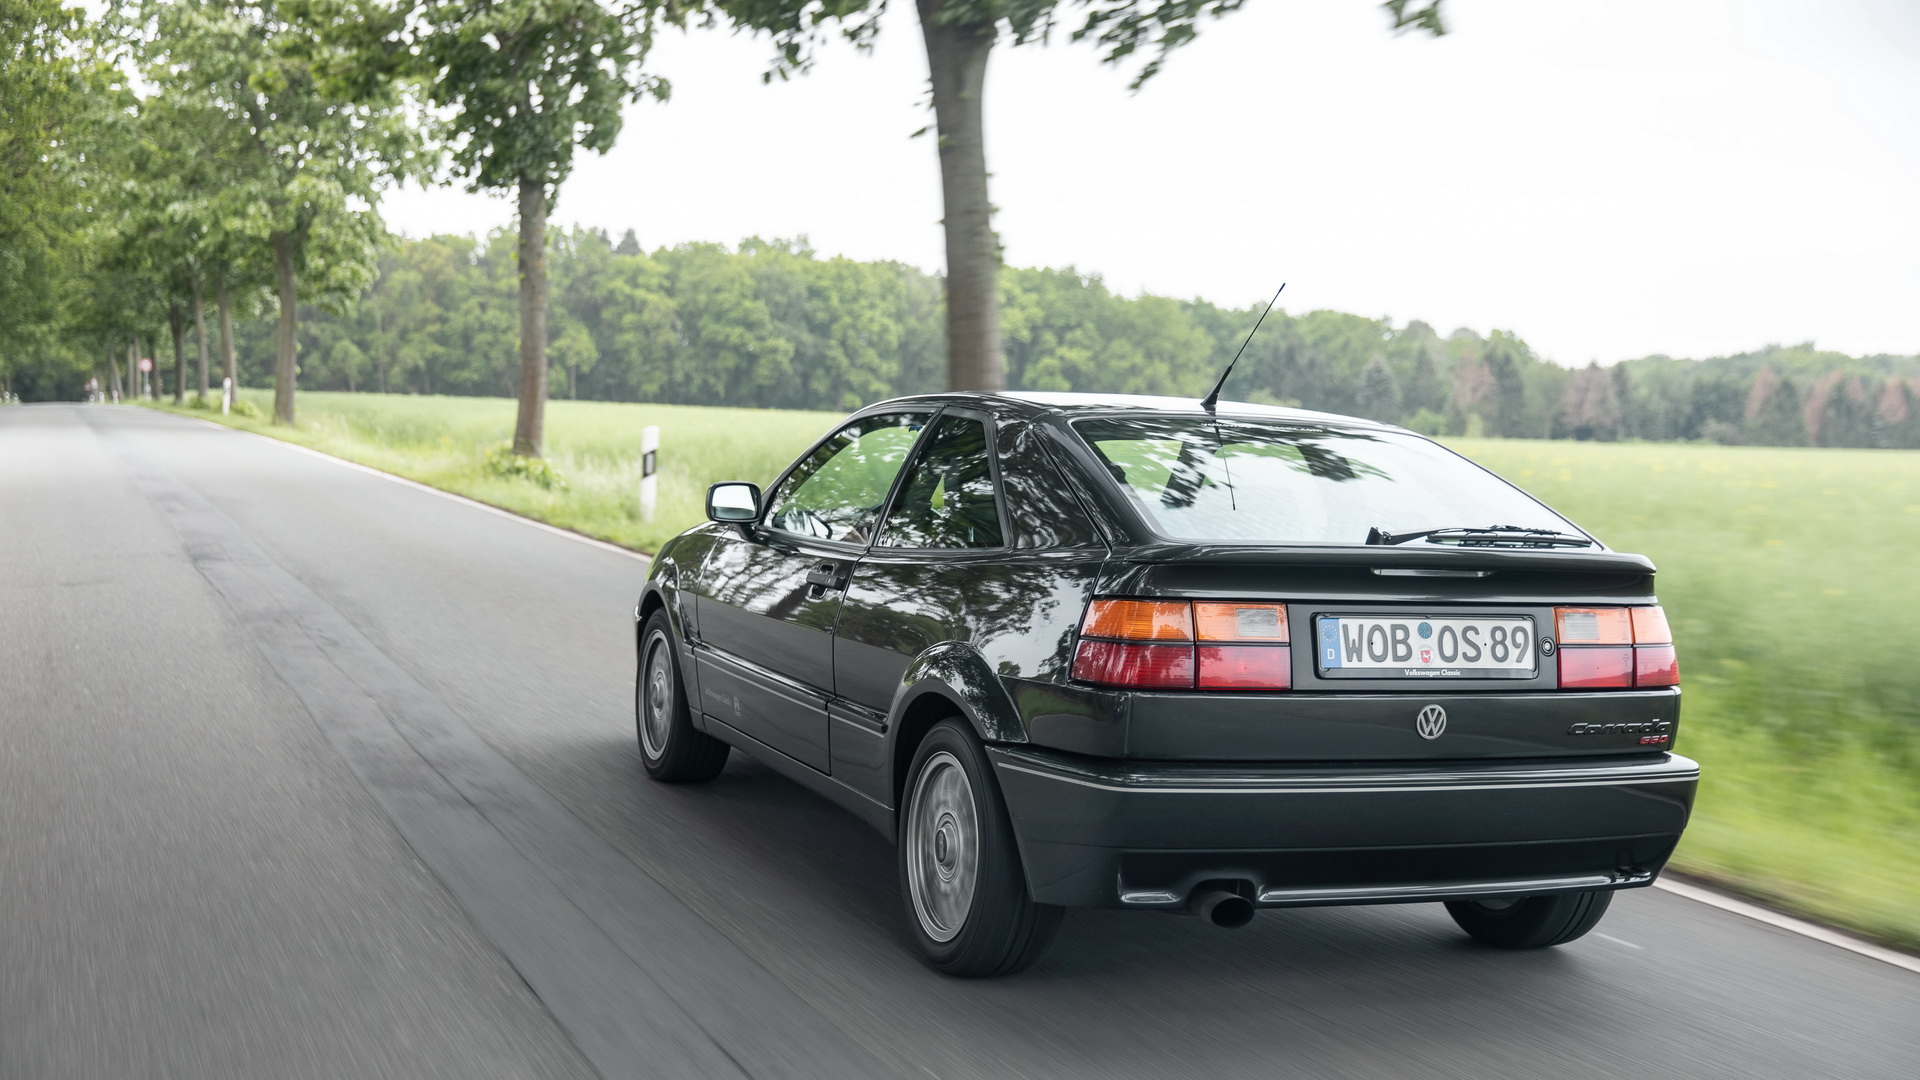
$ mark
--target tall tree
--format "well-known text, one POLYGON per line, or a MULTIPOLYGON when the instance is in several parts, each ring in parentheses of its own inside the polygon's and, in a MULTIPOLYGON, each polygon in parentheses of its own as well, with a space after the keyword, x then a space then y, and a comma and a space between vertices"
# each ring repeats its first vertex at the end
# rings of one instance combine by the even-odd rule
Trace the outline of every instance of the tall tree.
MULTIPOLYGON (((948 382, 951 389, 999 390, 1006 384, 1000 317, 1001 244, 993 226, 985 148, 983 101, 988 60, 994 46, 1004 35, 1016 45, 1047 40, 1058 26, 1059 0, 915 0, 928 62, 942 185, 947 263, 948 382)), ((1070 39, 1093 41, 1107 63, 1120 64, 1147 48, 1154 55, 1139 68, 1131 86, 1137 90, 1158 72, 1171 51, 1195 38, 1202 16, 1218 17, 1239 9, 1246 0, 1075 0, 1087 15, 1070 39)), ((872 41, 886 0, 716 0, 738 25, 771 34, 779 50, 770 77, 807 70, 826 23, 837 22, 847 38, 863 45, 872 41)), ((1445 32, 1440 16, 1441 0, 1391 0, 1383 5, 1396 29, 1420 29, 1436 36, 1445 32)))
POLYGON ((387 183, 415 172, 424 164, 402 81, 372 77, 345 29, 363 24, 368 13, 358 0, 142 0, 133 25, 147 82, 188 109, 222 118, 238 142, 221 191, 221 206, 238 225, 270 250, 280 319, 275 341, 275 421, 294 421, 298 305, 302 282, 317 293, 358 293, 374 276, 374 254, 385 233, 374 206, 387 183))
POLYGON ((514 453, 537 457, 542 453, 548 377, 547 219, 578 150, 608 151, 621 127, 623 105, 649 96, 665 100, 668 82, 643 70, 656 27, 683 22, 688 6, 675 0, 401 0, 389 38, 417 54, 426 66, 432 102, 450 112, 453 170, 475 190, 513 191, 517 196, 520 368, 514 453))
POLYGON ((52 343, 50 336, 61 316, 59 286, 69 250, 68 235, 80 225, 75 212, 79 194, 63 150, 88 108, 88 73, 81 57, 84 35, 81 12, 53 0, 0 0, 0 379, 13 388, 15 369, 24 370, 28 357, 44 357, 52 343))

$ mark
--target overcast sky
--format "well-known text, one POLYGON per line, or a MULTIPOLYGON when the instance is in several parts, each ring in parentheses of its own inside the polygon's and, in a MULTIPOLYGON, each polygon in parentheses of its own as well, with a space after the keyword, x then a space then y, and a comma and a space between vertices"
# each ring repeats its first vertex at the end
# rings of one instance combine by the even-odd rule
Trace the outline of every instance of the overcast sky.
MULTIPOLYGON (((998 47, 989 72, 986 130, 997 220, 1011 265, 1074 266, 1128 295, 1142 291, 1242 305, 1263 302, 1284 279, 1288 311, 1323 308, 1519 333, 1546 356, 1570 365, 1657 353, 1697 357, 1807 340, 1852 353, 1920 353, 1920 0, 1448 0, 1448 37, 1391 36, 1373 0, 1252 0, 1244 10, 1207 25, 1140 94, 1083 45, 998 47)), ((924 106, 925 62, 911 4, 894 3, 872 54, 831 47, 810 76, 763 86, 767 42, 717 31, 670 36, 655 49, 654 68, 674 82, 672 103, 633 105, 612 153, 583 159, 562 191, 553 220, 637 233, 644 246, 806 235, 821 254, 943 265, 934 142, 908 137, 932 118, 924 106)), ((391 226, 409 235, 484 231, 512 223, 508 200, 449 189, 394 192, 383 205, 391 226)))

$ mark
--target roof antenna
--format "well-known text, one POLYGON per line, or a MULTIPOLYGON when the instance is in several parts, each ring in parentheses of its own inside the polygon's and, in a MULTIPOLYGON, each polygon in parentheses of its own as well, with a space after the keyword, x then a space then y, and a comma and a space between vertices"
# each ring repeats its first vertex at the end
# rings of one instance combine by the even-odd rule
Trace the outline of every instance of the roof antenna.
POLYGON ((1283 283, 1260 316, 1252 330, 1209 393, 1201 402, 1202 407, 1209 413, 1214 413, 1223 386, 1230 373, 1266 316, 1270 311, 1287 284, 1283 283))

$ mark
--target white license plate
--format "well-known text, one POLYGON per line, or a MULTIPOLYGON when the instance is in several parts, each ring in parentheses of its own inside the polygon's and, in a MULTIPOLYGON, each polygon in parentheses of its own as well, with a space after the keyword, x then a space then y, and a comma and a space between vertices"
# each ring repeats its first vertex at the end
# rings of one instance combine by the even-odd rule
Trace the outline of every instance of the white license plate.
POLYGON ((1432 617, 1384 615, 1380 616, 1321 616, 1317 618, 1317 664, 1323 678, 1532 678, 1536 671, 1538 643, 1530 617, 1432 617))

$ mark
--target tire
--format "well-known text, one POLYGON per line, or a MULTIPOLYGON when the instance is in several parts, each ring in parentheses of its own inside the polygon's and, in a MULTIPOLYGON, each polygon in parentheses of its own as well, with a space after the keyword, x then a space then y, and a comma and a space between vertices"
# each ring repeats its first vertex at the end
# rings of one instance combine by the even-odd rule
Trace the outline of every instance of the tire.
POLYGON ((901 890, 910 930, 930 964, 944 973, 959 977, 993 977, 1021 972, 1042 958, 1057 934, 1065 909, 1032 901, 1006 808, 983 749, 963 720, 949 719, 936 724, 917 747, 904 789, 897 849, 901 890))
POLYGON ((1611 902, 1614 890, 1598 890, 1585 892, 1479 901, 1454 901, 1444 904, 1454 921, 1473 938, 1485 944, 1505 949, 1531 949, 1561 945, 1583 936, 1599 922, 1611 902))
POLYGON ((699 783, 709 781, 722 771, 729 753, 729 745, 694 729, 672 634, 664 611, 655 611, 645 624, 640 641, 635 703, 637 739, 645 769, 652 779, 666 783, 699 783))

